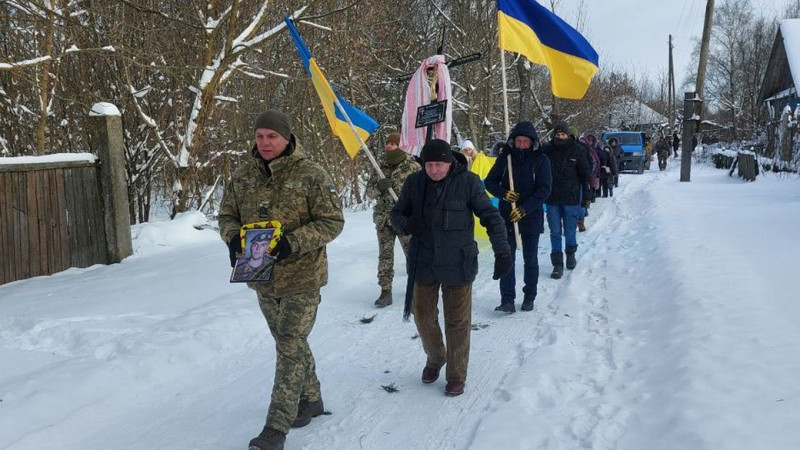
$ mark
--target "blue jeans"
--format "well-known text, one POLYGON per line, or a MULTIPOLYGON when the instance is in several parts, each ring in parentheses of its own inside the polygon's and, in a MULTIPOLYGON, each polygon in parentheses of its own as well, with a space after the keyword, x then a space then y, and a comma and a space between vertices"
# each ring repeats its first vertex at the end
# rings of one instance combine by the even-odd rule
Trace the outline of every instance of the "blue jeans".
MULTIPOLYGON (((524 283, 523 292, 525 300, 535 300, 537 293, 537 286, 539 274, 538 256, 538 252, 539 233, 521 234, 522 248, 522 255, 524 263, 524 283)), ((508 241, 511 248, 512 262, 514 263, 510 272, 505 276, 501 278, 499 283, 501 296, 501 303, 513 303, 516 296, 516 279, 515 274, 516 246, 516 242, 513 229, 508 232, 508 241)))
POLYGON ((550 229, 551 253, 562 253, 562 235, 564 236, 566 247, 577 246, 576 229, 581 207, 580 205, 559 205, 547 204, 547 221, 550 229))

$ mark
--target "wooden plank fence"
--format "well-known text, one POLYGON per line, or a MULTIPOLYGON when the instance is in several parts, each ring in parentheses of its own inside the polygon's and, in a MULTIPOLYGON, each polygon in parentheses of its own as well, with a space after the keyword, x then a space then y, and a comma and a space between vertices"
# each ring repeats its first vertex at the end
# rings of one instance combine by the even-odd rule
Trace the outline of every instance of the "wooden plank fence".
POLYGON ((108 263, 103 215, 103 202, 98 179, 98 168, 96 164, 88 162, 65 163, 64 168, 50 165, 43 169, 39 164, 17 164, 5 166, 0 165, 0 184, 2 188, 0 195, 0 226, 2 230, 0 284, 27 278, 55 273, 71 267, 86 267, 99 263, 108 263))
MULTIPOLYGON (((73 267, 86 267, 96 264, 116 263, 132 254, 126 180, 124 176, 125 161, 122 144, 121 117, 114 106, 111 114, 95 113, 93 106, 89 123, 91 145, 100 162, 95 162, 90 158, 43 159, 43 162, 31 161, 4 162, 4 158, 0 158, 0 284, 32 277, 51 274, 73 267)), ((109 111, 107 103, 100 111, 109 111)))

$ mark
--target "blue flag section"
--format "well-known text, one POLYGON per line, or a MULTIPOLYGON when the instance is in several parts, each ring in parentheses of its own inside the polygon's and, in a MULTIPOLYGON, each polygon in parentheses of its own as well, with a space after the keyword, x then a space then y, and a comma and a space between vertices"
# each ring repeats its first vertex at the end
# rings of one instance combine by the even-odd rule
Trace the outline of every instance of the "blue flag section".
POLYGON ((594 75, 598 69, 598 55, 592 46, 581 34, 560 18, 534 0, 497 0, 498 14, 499 44, 501 49, 522 54, 532 62, 549 67, 553 95, 567 99, 581 99, 585 94, 594 75))
POLYGON ((327 118, 333 132, 341 141, 351 158, 355 158, 361 147, 359 140, 349 125, 345 116, 336 105, 337 100, 354 126, 364 143, 379 126, 377 122, 364 112, 354 107, 343 98, 334 92, 289 17, 287 15, 285 22, 303 63, 312 80, 315 89, 320 99, 327 118))

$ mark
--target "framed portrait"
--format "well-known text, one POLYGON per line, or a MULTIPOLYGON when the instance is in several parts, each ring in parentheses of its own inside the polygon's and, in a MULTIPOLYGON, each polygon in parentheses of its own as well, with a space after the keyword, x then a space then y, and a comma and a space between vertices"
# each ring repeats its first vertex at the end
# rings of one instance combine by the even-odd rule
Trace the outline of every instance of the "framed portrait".
POLYGON ((255 227, 246 225, 241 231, 243 254, 236 261, 231 274, 230 282, 260 282, 271 281, 275 260, 269 253, 275 246, 279 233, 278 229, 271 227, 255 227))

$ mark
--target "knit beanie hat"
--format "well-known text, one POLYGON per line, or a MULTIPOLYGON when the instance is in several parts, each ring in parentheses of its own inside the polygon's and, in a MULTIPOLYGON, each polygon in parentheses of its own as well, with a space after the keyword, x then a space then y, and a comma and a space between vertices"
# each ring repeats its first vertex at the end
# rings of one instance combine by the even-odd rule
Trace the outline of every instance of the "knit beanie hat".
POLYGON ((282 112, 275 110, 268 110, 268 111, 259 115, 254 124, 254 130, 262 128, 274 130, 275 131, 288 140, 290 141, 291 131, 288 117, 282 112))
POLYGON ((421 157, 424 162, 446 162, 450 163, 453 162, 452 150, 450 146, 446 141, 439 139, 434 139, 424 145, 421 152, 421 157))
POLYGON ((466 149, 470 148, 474 150, 476 148, 475 147, 471 140, 467 139, 466 139, 461 143, 460 147, 462 151, 466 149))
POLYGON ((565 121, 558 121, 554 126, 553 133, 554 135, 560 132, 562 132, 569 135, 570 133, 569 126, 567 122, 565 121))
POLYGON ((400 133, 394 132, 388 135, 386 139, 386 143, 392 143, 396 145, 399 145, 401 136, 400 133))

